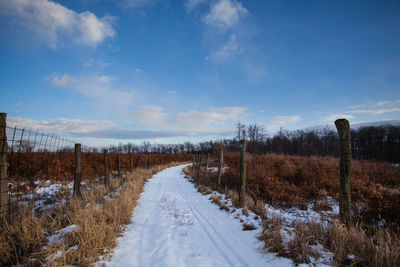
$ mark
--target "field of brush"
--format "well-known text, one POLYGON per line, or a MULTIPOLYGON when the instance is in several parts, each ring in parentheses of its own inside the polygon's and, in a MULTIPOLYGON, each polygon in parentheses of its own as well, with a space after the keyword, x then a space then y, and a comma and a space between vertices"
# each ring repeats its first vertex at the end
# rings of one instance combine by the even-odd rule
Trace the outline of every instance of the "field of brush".
MULTIPOLYGON (((295 263, 315 263, 317 258, 328 264, 366 266, 399 266, 400 260, 400 167, 393 164, 370 161, 352 161, 351 190, 353 225, 349 230, 338 222, 339 202, 339 159, 332 157, 306 157, 271 154, 247 155, 246 208, 263 218, 263 230, 259 235, 259 239, 264 241, 266 250, 293 259, 295 263)), ((211 199, 223 209, 228 211, 238 206, 238 191, 240 187, 239 153, 228 153, 224 158, 224 168, 222 174, 220 187, 217 187, 217 160, 211 162, 206 176, 203 167, 198 174, 196 168, 186 170, 187 174, 191 176, 199 191, 207 193, 217 192, 232 203, 232 207, 228 207, 215 196, 211 199)))
POLYGON ((105 254, 116 246, 116 238, 121 235, 126 224, 130 222, 132 212, 146 181, 155 173, 188 159, 188 155, 163 155, 159 154, 145 155, 120 154, 120 176, 118 176, 117 166, 118 154, 113 152, 108 155, 109 183, 105 187, 104 180, 104 153, 82 153, 82 165, 81 198, 73 196, 75 164, 74 152, 21 152, 9 157, 8 201, 7 218, 0 226, 0 266, 6 266, 24 264, 31 266, 51 265, 55 266, 68 265, 85 265, 95 262, 101 254, 105 254))

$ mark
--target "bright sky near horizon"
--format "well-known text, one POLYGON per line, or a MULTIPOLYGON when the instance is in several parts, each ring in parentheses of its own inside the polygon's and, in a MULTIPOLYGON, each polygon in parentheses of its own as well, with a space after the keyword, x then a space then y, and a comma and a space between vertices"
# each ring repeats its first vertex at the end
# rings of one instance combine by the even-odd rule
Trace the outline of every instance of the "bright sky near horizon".
POLYGON ((8 123, 22 127, 52 131, 80 139, 91 145, 149 141, 165 143, 206 140, 233 136, 235 122, 261 124, 271 133, 279 128, 296 129, 331 123, 338 117, 348 118, 352 123, 400 118, 400 1, 380 1, 358 0, 343 1, 207 0, 123 0, 119 1, 105 0, 0 0, 0 75, 1 85, 0 112, 8 112, 8 123))

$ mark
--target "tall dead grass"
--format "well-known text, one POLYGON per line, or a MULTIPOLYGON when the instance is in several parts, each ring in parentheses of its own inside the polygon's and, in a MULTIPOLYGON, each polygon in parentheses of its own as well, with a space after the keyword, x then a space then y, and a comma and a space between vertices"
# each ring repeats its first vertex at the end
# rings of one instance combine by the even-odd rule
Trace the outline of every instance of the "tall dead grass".
POLYGON ((41 214, 34 214, 28 207, 10 218, 11 223, 5 223, 0 226, 0 266, 21 264, 36 265, 50 265, 54 266, 67 265, 72 265, 86 266, 96 261, 99 256, 106 253, 116 246, 116 238, 122 234, 125 225, 130 222, 133 210, 145 183, 154 174, 165 168, 178 164, 172 163, 167 165, 157 166, 150 169, 137 169, 125 178, 117 178, 113 180, 108 188, 98 184, 92 191, 82 190, 82 199, 74 198, 70 199, 66 205, 61 205, 41 214), (76 226, 74 231, 67 232, 61 236, 59 242, 49 243, 46 238, 66 227, 72 225, 76 226))
MULTIPOLYGON (((333 264, 339 266, 400 266, 400 168, 387 163, 367 161, 354 161, 352 169, 352 194, 354 221, 360 222, 349 229, 334 222, 327 227, 315 222, 298 222, 291 226, 290 240, 285 241, 283 237, 282 219, 263 216, 263 229, 259 237, 265 244, 265 248, 280 255, 292 258, 295 263, 310 263, 312 258, 318 258, 320 252, 318 248, 318 243, 333 253, 333 264)), ((339 162, 337 158, 329 157, 304 157, 269 154, 263 155, 249 155, 247 159, 247 186, 256 197, 246 195, 246 206, 256 213, 262 215, 265 201, 274 206, 283 207, 291 207, 296 206, 305 210, 309 202, 317 201, 316 210, 326 210, 331 208, 326 201, 328 195, 337 198, 339 181, 339 162)), ((227 195, 235 206, 237 191, 240 185, 239 174, 239 154, 227 154, 224 160, 228 168, 223 173, 220 187, 216 187, 217 173, 209 173, 206 179, 203 170, 198 177, 195 171, 188 168, 187 174, 191 176, 199 188, 210 187, 227 195)))

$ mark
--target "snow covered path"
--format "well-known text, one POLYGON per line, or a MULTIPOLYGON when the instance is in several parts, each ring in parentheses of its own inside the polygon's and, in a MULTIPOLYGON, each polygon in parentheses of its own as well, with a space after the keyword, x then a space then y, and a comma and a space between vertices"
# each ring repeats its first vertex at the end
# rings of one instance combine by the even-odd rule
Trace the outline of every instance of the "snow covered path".
POLYGON ((185 166, 177 166, 165 170, 157 174, 146 183, 144 191, 135 209, 132 222, 127 228, 123 236, 117 240, 119 244, 109 262, 104 262, 108 266, 239 266, 292 266, 291 260, 278 258, 270 254, 265 255, 260 251, 261 243, 255 238, 255 231, 243 231, 240 222, 227 212, 219 210, 218 206, 211 203, 209 199, 198 192, 192 184, 184 178, 182 170, 185 166))

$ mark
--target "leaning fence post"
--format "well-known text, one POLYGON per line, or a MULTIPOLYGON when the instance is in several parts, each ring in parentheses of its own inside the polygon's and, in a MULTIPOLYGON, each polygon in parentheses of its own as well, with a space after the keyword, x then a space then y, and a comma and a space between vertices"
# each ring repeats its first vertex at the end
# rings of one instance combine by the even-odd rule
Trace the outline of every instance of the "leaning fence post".
POLYGON ((218 187, 220 187, 221 179, 222 175, 223 161, 223 149, 221 146, 219 161, 218 176, 218 187))
POLYGON ((245 199, 245 195, 246 177, 246 140, 241 140, 240 143, 240 149, 241 147, 240 154, 240 180, 241 184, 240 185, 239 202, 239 206, 242 207, 243 207, 245 199))
POLYGON ((75 144, 75 176, 73 190, 73 195, 76 197, 81 197, 81 193, 80 188, 82 177, 82 171, 81 152, 81 144, 75 144))
POLYGON ((105 170, 104 175, 105 175, 104 182, 105 186, 107 187, 109 182, 108 165, 108 151, 106 148, 104 151, 104 172, 105 170))
POLYGON ((349 227, 351 224, 351 191, 350 193, 351 182, 350 178, 351 172, 351 161, 352 157, 351 150, 351 135, 350 126, 348 120, 344 119, 339 119, 335 121, 335 125, 337 129, 339 137, 339 144, 340 166, 340 176, 339 199, 339 207, 340 221, 349 227))
POLYGON ((6 132, 6 121, 7 113, 0 113, 0 218, 1 220, 5 219, 7 215, 8 205, 8 187, 7 168, 8 164, 7 163, 7 156, 8 148, 6 132))

